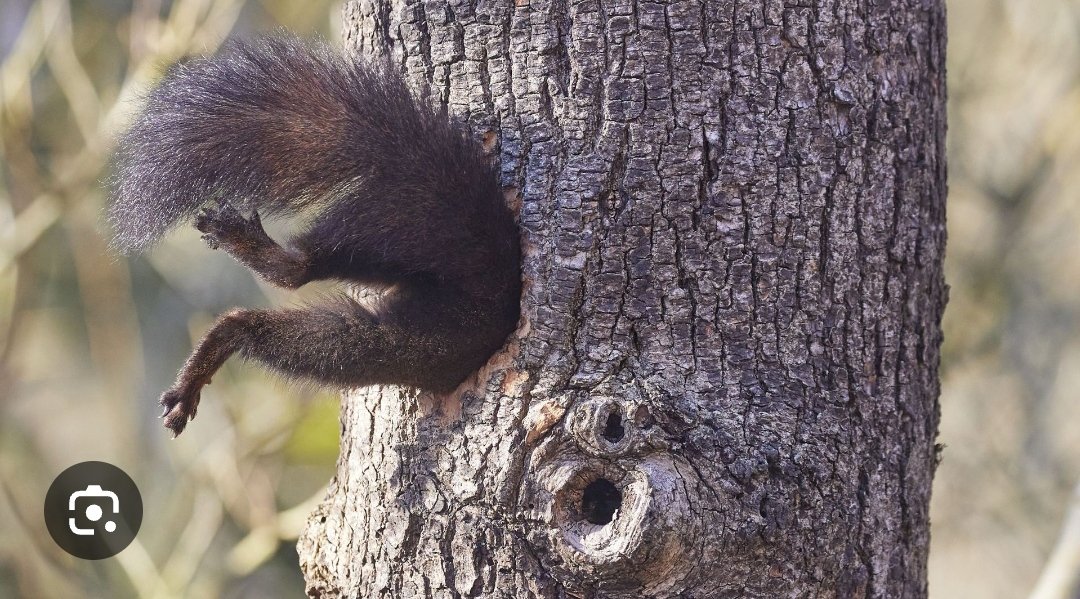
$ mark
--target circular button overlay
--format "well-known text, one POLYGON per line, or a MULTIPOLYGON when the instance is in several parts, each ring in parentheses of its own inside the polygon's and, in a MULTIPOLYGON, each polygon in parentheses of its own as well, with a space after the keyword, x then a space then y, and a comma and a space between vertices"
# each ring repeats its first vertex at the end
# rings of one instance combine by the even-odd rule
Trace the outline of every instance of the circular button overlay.
POLYGON ((121 469, 111 464, 98 461, 86 461, 67 468, 53 482, 45 497, 44 518, 50 534, 55 542, 67 552, 82 559, 93 560, 108 558, 120 552, 134 539, 141 525, 143 508, 141 496, 133 480, 121 469))

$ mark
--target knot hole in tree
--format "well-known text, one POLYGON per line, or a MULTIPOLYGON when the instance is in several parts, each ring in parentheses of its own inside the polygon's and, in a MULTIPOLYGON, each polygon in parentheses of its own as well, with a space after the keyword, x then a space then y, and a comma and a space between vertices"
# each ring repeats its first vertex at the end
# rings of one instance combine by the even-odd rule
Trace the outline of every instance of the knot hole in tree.
POLYGON ((618 443, 625 435, 625 429, 622 423, 622 418, 619 410, 613 410, 607 417, 606 425, 602 434, 605 439, 611 443, 618 443))
POLYGON ((585 400, 575 406, 568 423, 570 435, 585 453, 598 457, 614 458, 643 449, 648 443, 651 432, 652 418, 646 405, 606 397, 585 400))
POLYGON ((599 478, 585 487, 582 494, 581 507, 581 514, 589 522, 593 524, 602 525, 610 523, 621 506, 622 498, 622 492, 609 480, 605 478, 599 478))
POLYGON ((634 597, 661 581, 678 586, 683 574, 694 563, 699 525, 691 506, 690 489, 698 488, 692 469, 670 453, 670 446, 642 398, 631 392, 576 397, 571 402, 562 427, 555 429, 532 455, 532 469, 541 488, 529 493, 530 501, 551 527, 541 541, 562 558, 549 567, 568 570, 568 577, 596 584, 600 580, 608 591, 616 591, 612 584, 628 585, 620 591, 634 597))

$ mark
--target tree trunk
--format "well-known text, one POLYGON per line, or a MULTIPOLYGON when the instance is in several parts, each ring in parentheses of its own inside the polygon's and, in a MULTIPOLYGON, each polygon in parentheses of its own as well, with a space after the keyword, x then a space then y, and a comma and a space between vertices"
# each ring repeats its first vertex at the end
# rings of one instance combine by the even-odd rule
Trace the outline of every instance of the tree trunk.
POLYGON ((947 293, 943 280, 945 169, 944 9, 942 0, 685 1, 549 0, 423 2, 364 0, 346 6, 345 38, 352 53, 388 56, 468 122, 498 158, 508 200, 520 209, 525 279, 522 326, 504 351, 461 392, 439 398, 384 388, 353 392, 344 403, 338 474, 298 545, 310 595, 322 597, 925 597, 930 483, 935 468, 940 320, 947 293))

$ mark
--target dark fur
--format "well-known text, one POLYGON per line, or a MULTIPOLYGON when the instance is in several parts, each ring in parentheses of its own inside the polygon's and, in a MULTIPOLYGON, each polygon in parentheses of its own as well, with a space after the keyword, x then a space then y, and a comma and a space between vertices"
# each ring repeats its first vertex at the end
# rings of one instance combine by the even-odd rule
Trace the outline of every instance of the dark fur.
POLYGON ((477 144, 443 114, 411 94, 401 77, 385 66, 351 62, 323 46, 282 38, 232 46, 225 53, 176 66, 150 96, 144 112, 121 142, 109 218, 116 231, 115 244, 125 252, 149 246, 181 220, 192 216, 210 246, 225 250, 268 281, 291 289, 315 279, 338 279, 366 285, 396 287, 376 311, 343 297, 321 306, 290 310, 234 310, 221 318, 199 344, 162 400, 166 425, 178 435, 195 414, 201 389, 230 355, 238 353, 290 376, 346 387, 398 383, 440 393, 452 390, 500 348, 518 320, 520 285, 518 232, 491 167, 477 144), (316 214, 310 224, 282 248, 264 232, 258 215, 287 214, 309 208, 316 214))

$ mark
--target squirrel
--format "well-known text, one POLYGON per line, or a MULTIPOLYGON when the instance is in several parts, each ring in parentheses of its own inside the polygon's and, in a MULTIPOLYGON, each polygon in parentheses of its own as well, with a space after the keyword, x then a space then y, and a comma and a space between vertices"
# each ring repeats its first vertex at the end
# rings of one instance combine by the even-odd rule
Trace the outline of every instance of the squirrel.
POLYGON ((211 249, 221 249, 272 284, 292 290, 320 278, 390 290, 372 307, 342 294, 318 305, 282 310, 234 309, 221 316, 193 350, 171 387, 160 398, 165 426, 178 436, 196 415, 202 388, 229 357, 236 353, 289 377, 345 388, 382 384, 400 385, 438 393, 450 393, 500 349, 517 324, 521 289, 519 233, 515 218, 503 199, 495 168, 462 125, 431 105, 426 89, 414 96, 400 73, 387 64, 348 59, 326 45, 283 36, 230 44, 218 55, 189 60, 171 68, 147 98, 145 108, 119 142, 106 217, 114 229, 114 248, 126 253, 146 249, 182 220, 191 218, 211 249), (280 245, 263 230, 261 216, 310 215, 302 231, 280 245))

